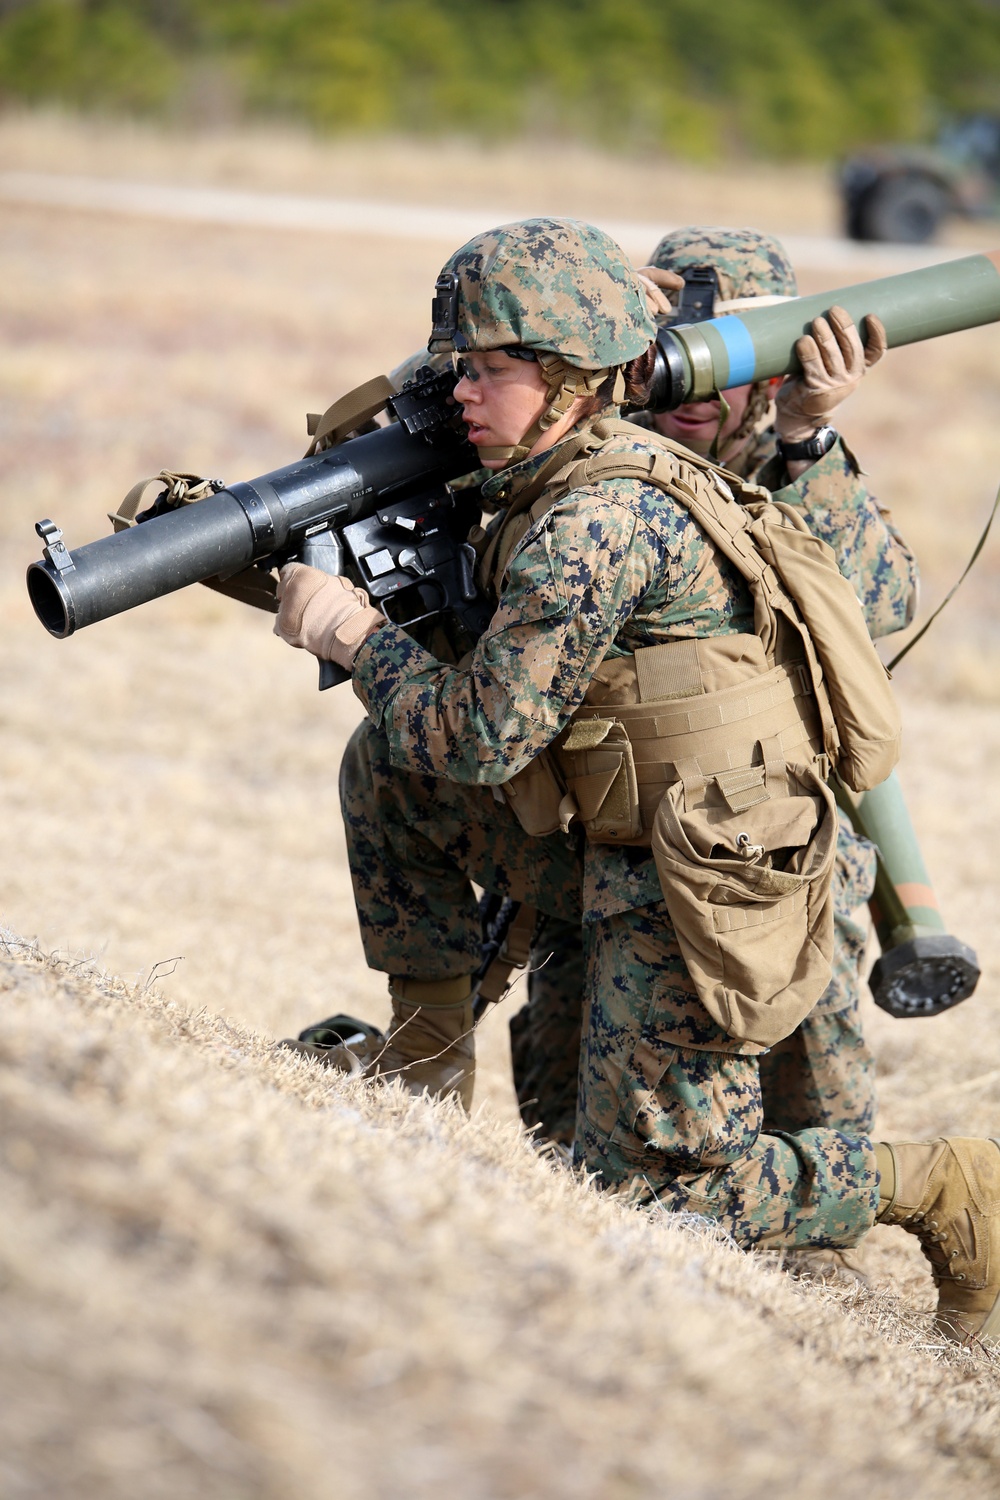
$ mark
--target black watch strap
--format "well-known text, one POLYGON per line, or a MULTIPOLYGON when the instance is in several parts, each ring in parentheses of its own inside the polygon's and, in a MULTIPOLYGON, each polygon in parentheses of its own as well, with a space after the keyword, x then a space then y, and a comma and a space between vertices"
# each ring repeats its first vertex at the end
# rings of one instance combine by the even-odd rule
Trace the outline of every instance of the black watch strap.
POLYGON ((829 425, 824 425, 817 430, 810 439, 800 442, 786 442, 778 438, 776 444, 778 454, 784 460, 800 461, 807 459, 815 460, 825 455, 837 442, 839 435, 836 429, 829 425))

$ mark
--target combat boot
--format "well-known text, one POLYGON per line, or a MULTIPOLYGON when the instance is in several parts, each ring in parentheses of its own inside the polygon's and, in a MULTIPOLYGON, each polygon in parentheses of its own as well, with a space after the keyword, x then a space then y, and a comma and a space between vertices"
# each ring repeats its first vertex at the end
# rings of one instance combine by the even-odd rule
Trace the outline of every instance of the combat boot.
POLYGON ((374 1073, 384 1077, 397 1077, 409 1091, 443 1097, 456 1093, 467 1112, 471 1108, 475 1070, 474 1018, 470 979, 430 982, 391 978, 392 1018, 384 1048, 371 1064, 374 1073), (455 992, 464 992, 464 998, 454 1000, 455 992))
POLYGON ((392 1021, 386 1034, 343 1015, 305 1029, 296 1041, 284 1041, 280 1045, 315 1058, 326 1066, 358 1076, 396 1078, 412 1093, 445 1097, 456 1093, 466 1111, 472 1104, 475 1064, 473 1001, 469 977, 451 980, 419 981, 403 978, 391 978, 392 1021))
POLYGON ((876 1148, 880 1179, 880 1205, 875 1222, 898 1225, 917 1236, 938 1288, 937 1329, 955 1342, 979 1342, 987 1348, 1000 1347, 1000 1142, 993 1139, 939 1138, 931 1142, 879 1143, 876 1148))

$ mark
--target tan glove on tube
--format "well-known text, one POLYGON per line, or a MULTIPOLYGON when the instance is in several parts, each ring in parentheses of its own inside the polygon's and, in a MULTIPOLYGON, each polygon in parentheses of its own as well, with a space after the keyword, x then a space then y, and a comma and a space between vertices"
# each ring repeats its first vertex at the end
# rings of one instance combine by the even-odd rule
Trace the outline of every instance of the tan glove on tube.
POLYGON ((832 306, 828 318, 820 317, 814 320, 811 333, 796 340, 795 350, 802 367, 802 374, 785 379, 777 395, 775 426, 779 437, 786 442, 805 441, 825 424, 838 406, 854 392, 868 369, 875 365, 887 349, 885 327, 875 315, 866 315, 866 341, 863 346, 856 326, 850 314, 840 306, 832 306))
POLYGON ((341 575, 331 575, 300 563, 290 563, 281 568, 277 589, 279 608, 273 632, 293 647, 304 649, 320 659, 333 661, 345 669, 351 669, 356 654, 367 637, 385 621, 383 615, 371 606, 368 595, 341 575))

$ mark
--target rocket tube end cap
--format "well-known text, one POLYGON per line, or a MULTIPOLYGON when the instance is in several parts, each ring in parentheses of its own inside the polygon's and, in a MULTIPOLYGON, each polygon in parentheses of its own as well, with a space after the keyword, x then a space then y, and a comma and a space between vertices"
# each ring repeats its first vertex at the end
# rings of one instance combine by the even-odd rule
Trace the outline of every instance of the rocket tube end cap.
POLYGON ((974 992, 981 973, 975 951, 948 934, 915 937, 887 951, 875 964, 868 979, 876 1005, 900 1019, 937 1015, 955 1006, 974 992))

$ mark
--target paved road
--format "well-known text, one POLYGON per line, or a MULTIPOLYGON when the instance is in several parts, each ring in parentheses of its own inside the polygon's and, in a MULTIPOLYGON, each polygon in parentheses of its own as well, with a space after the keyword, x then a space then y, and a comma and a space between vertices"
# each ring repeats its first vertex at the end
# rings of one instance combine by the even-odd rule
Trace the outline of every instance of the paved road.
MULTIPOLYGON (((514 218, 510 211, 436 208, 363 199, 330 198, 136 182, 117 179, 16 171, 0 172, 0 201, 233 226, 364 235, 439 242, 446 251, 485 227, 514 218)), ((798 270, 858 271, 859 276, 886 275, 942 262, 972 253, 967 249, 935 246, 863 245, 831 237, 784 235, 780 236, 798 270)), ((674 226, 642 221, 605 220, 602 225, 630 253, 640 259, 648 255, 659 236, 674 226)), ((539 212, 538 206, 527 206, 522 217, 539 212)))

